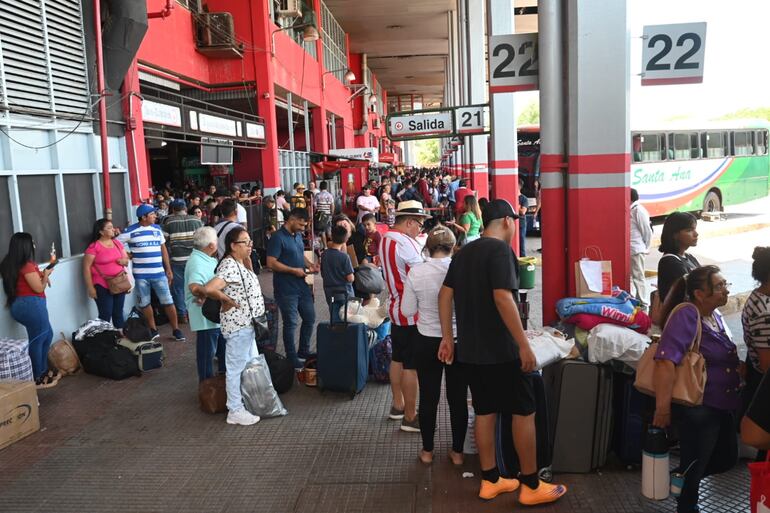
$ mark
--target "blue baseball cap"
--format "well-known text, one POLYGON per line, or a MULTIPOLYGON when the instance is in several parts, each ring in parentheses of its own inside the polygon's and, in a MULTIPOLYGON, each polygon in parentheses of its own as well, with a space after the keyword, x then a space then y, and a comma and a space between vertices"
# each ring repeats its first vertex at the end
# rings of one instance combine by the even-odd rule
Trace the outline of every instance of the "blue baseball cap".
POLYGON ((170 207, 172 211, 177 211, 186 209, 187 207, 185 200, 181 199, 175 199, 175 200, 171 202, 170 207))
POLYGON ((137 209, 136 214, 138 218, 141 218, 157 210, 155 207, 149 204, 141 204, 137 209))

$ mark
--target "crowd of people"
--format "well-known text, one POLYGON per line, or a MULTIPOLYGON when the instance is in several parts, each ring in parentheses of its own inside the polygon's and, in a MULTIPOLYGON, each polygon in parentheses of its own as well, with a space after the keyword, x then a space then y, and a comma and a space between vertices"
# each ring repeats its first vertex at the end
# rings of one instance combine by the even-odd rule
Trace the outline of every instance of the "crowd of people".
MULTIPOLYGON (((340 320, 339 306, 355 296, 371 302, 376 294, 358 289, 355 276, 365 268, 382 277, 387 298, 381 314, 389 319, 393 353, 389 373, 392 398, 388 418, 399 422, 399 429, 422 435, 421 462, 433 462, 437 413, 444 376, 452 430, 451 462, 461 466, 468 422, 467 395, 469 390, 475 412, 475 433, 482 475, 479 496, 486 500, 518 489, 521 504, 532 505, 556 501, 568 491, 564 485, 541 482, 536 467, 535 395, 531 378, 536 364, 518 312, 518 262, 510 244, 531 207, 524 196, 513 206, 505 200, 478 198, 463 179, 444 175, 434 169, 402 174, 393 173, 365 183, 349 204, 330 192, 329 182, 295 183, 292 191, 264 197, 258 184, 250 190, 188 187, 184 192, 161 191, 136 210, 137 222, 120 231, 107 219, 96 220, 83 260, 83 278, 88 296, 95 301, 100 319, 124 327, 126 291, 116 284, 131 268, 137 308, 143 313, 155 339, 159 337, 155 316, 164 313, 176 341, 186 340, 180 325, 187 324, 195 334, 198 381, 225 373, 229 424, 253 425, 261 419, 245 410, 240 387, 240 374, 256 353, 256 330, 267 309, 257 273, 262 264, 272 271, 273 291, 283 324, 283 348, 287 359, 299 370, 312 355, 311 343, 316 321, 312 276, 320 273, 331 320, 340 320), (495 422, 499 414, 511 415, 513 440, 522 470, 517 480, 500 476, 495 459, 495 422), (206 299, 222 302, 219 324, 202 315, 206 299), (244 204, 260 213, 253 227, 244 204)), ((699 484, 704 477, 731 469, 738 457, 737 427, 741 418, 743 439, 761 448, 770 447, 770 378, 766 377, 770 362, 770 248, 756 247, 751 275, 759 283, 743 309, 744 337, 750 353, 746 363, 739 362, 736 346, 718 309, 726 303, 730 286, 717 266, 702 266, 687 250, 698 244, 697 219, 690 213, 672 213, 665 221, 661 239, 657 291, 650 298, 644 281, 644 256, 649 250, 652 232, 649 216, 631 191, 632 282, 638 299, 663 328, 656 360, 657 389, 651 424, 662 428, 677 427, 682 452, 678 470, 686 476, 678 507, 679 512, 697 511, 699 484), (693 408, 671 403, 674 370, 688 352, 695 332, 702 333, 699 346, 709 374, 703 404, 693 408)), ((56 263, 39 270, 35 242, 29 233, 16 233, 0 266, 4 289, 12 317, 27 329, 35 382, 40 387, 54 386, 60 377, 56 369, 49 369, 46 356, 53 336, 44 296, 56 263)))

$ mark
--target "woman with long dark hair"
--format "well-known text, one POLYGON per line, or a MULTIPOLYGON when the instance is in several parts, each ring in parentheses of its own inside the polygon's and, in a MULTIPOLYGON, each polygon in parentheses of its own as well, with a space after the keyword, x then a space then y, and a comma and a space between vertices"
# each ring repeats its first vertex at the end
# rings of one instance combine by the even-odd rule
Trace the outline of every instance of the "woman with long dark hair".
POLYGON ((83 260, 83 269, 84 279, 89 297, 95 300, 98 311, 98 317, 107 322, 111 322, 118 329, 123 328, 125 320, 123 311, 126 292, 112 294, 106 279, 116 276, 125 271, 129 260, 126 252, 121 242, 114 238, 114 230, 113 223, 107 219, 99 219, 94 223, 90 244, 85 252, 83 260))
POLYGON ((41 272, 35 261, 35 244, 30 233, 18 232, 11 237, 7 254, 0 264, 3 286, 12 318, 24 326, 27 331, 29 342, 29 351, 35 381, 38 388, 54 387, 60 378, 58 371, 48 368, 48 353, 53 337, 53 331, 48 317, 45 289, 49 284, 49 279, 54 267, 49 266, 41 272))
POLYGON ((696 246, 698 241, 697 224, 697 218, 692 214, 684 212, 673 212, 666 220, 663 227, 659 249, 663 255, 658 264, 658 284, 659 300, 664 303, 671 287, 677 280, 700 265, 695 257, 685 252, 690 248, 696 246))
POLYGON ((207 296, 223 301, 220 328, 227 343, 225 352, 227 405, 228 411, 227 424, 250 425, 257 423, 260 419, 246 410, 243 403, 240 385, 242 372, 250 361, 257 355, 254 326, 252 320, 265 314, 265 306, 259 282, 256 275, 241 263, 250 256, 253 246, 253 242, 245 228, 238 226, 228 232, 225 238, 225 254, 217 267, 215 277, 207 283, 204 289, 207 296))

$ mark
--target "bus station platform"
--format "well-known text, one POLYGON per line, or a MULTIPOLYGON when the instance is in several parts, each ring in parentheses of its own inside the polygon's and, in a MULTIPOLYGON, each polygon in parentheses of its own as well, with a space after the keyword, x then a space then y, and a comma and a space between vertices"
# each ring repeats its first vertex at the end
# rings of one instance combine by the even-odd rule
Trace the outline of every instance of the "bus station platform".
MULTIPOLYGON (((118 383, 82 373, 62 379, 57 387, 39 392, 41 430, 0 452, 0 512, 115 513, 242 513, 251 512, 280 513, 399 513, 506 512, 525 509, 515 501, 515 492, 485 503, 477 498, 480 475, 477 456, 468 454, 462 468, 453 467, 446 456, 451 441, 447 406, 441 403, 434 463, 429 467, 419 463, 420 435, 398 431, 398 422, 386 420, 390 404, 390 386, 371 382, 353 401, 346 394, 323 393, 297 383, 281 397, 290 414, 246 427, 226 424, 224 415, 208 415, 198 409, 194 337, 187 330, 188 342, 172 342, 168 325, 160 328, 167 354, 167 366, 118 383)), ((627 469, 611 455, 602 470, 588 474, 558 474, 554 478, 570 487, 567 495, 557 504, 535 508, 531 511, 554 513, 638 513, 675 511, 673 499, 655 503, 640 496, 640 469, 627 469)), ((749 477, 744 459, 732 472, 703 481, 701 511, 723 513, 748 511, 749 477)), ((324 299, 316 288, 317 319, 329 318, 324 299)), ((260 278, 265 296, 272 296, 272 275, 263 271, 260 278)))

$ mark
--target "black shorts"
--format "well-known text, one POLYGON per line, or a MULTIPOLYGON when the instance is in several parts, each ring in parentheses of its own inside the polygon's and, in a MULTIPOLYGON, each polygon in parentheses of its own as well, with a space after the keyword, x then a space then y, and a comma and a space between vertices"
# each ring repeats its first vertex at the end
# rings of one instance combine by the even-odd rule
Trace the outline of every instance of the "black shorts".
POLYGON ((523 373, 520 366, 520 360, 498 364, 461 364, 472 394, 472 402, 476 415, 485 415, 499 413, 526 416, 535 412, 536 404, 532 377, 523 373))
POLYGON ((416 326, 398 326, 392 323, 391 327, 392 361, 397 362, 402 364, 404 369, 416 369, 417 350, 417 338, 419 334, 416 326))

